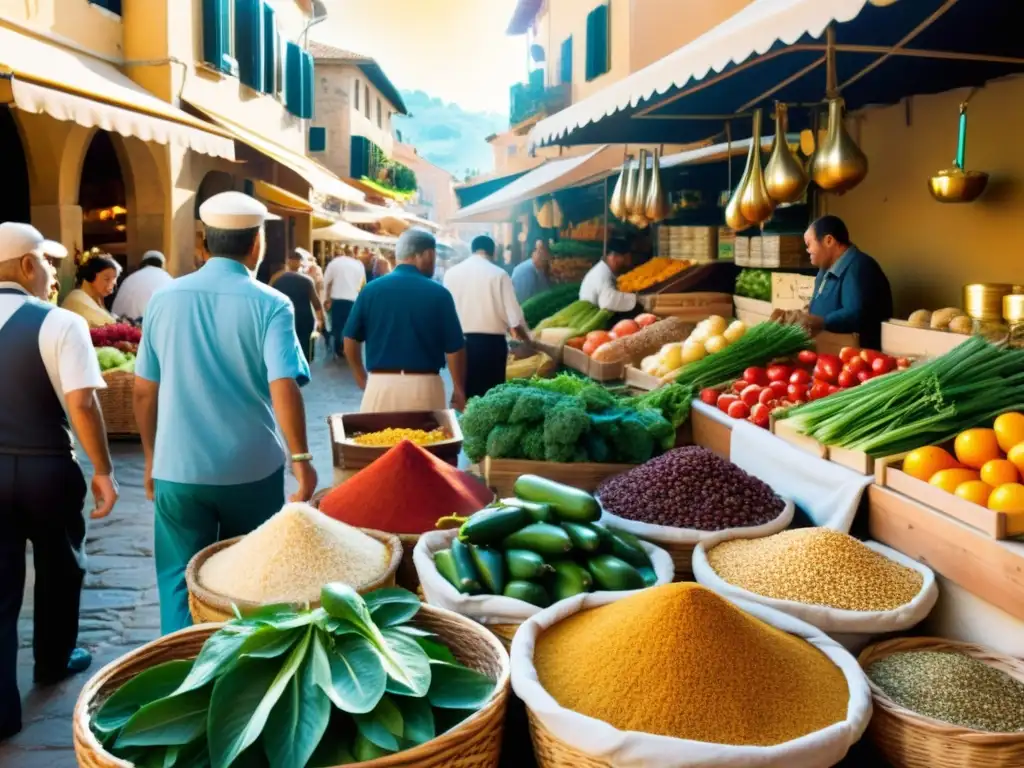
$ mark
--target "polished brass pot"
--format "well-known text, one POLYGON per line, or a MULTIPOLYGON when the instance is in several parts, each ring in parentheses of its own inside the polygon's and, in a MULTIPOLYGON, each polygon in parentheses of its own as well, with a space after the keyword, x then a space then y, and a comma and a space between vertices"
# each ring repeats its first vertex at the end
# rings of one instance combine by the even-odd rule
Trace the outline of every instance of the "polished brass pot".
POLYGON ((784 104, 777 102, 775 116, 775 133, 773 150, 764 171, 765 187, 769 196, 776 204, 793 203, 801 199, 807 187, 809 180, 802 164, 796 157, 790 148, 787 140, 788 126, 788 107, 784 104))
POLYGON ((960 107, 957 155, 952 168, 942 170, 928 180, 928 188, 934 199, 943 203, 960 203, 971 202, 978 198, 986 189, 989 178, 987 173, 979 171, 969 171, 964 169, 965 157, 967 120, 966 111, 966 101, 960 107))
POLYGON ((825 191, 840 193, 848 191, 857 185, 866 177, 868 170, 868 159, 846 130, 844 122, 844 101, 840 98, 835 98, 829 101, 829 114, 828 131, 824 142, 816 149, 811 168, 811 179, 825 191))

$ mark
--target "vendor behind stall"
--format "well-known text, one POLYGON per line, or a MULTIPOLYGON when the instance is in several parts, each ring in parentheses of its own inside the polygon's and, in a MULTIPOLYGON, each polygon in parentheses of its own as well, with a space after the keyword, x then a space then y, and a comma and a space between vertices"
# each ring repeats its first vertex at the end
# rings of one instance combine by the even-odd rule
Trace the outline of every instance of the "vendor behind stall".
POLYGON ((620 292, 617 288, 617 277, 629 269, 631 256, 629 247, 625 240, 616 238, 609 241, 606 254, 585 276, 580 288, 579 299, 596 305, 603 309, 630 317, 636 308, 638 299, 636 294, 620 292))

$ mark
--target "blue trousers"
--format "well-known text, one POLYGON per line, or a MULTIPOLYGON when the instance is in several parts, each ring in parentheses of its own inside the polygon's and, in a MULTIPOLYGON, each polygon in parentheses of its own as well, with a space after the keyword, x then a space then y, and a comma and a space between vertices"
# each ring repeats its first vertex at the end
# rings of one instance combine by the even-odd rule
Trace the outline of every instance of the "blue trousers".
POLYGON ((343 353, 344 328, 352 309, 354 305, 354 301, 340 300, 332 300, 330 311, 331 325, 331 334, 335 347, 335 353, 340 357, 343 353))

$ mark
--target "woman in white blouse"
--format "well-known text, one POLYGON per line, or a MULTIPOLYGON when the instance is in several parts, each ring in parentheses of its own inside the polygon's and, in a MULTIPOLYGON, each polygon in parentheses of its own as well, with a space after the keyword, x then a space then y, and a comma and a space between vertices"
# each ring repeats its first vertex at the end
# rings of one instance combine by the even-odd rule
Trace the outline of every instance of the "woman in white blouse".
POLYGON ((65 309, 82 316, 92 328, 117 323, 117 318, 105 308, 104 300, 114 292, 121 269, 120 265, 108 254, 92 251, 83 255, 77 267, 76 280, 76 288, 67 295, 61 306, 65 309))

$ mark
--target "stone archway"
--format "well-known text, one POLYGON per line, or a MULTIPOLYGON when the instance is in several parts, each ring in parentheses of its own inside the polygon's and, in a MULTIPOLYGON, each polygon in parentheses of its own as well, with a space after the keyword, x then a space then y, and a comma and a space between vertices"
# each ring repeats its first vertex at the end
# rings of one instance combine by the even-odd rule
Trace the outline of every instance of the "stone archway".
POLYGON ((0 221, 31 222, 31 201, 28 160, 18 126, 11 111, 5 107, 0 107, 0 147, 4 147, 4 182, 0 186, 0 221))
POLYGON ((109 133, 104 131, 96 131, 93 136, 85 153, 79 178, 78 203, 82 210, 83 224, 82 250, 98 247, 111 253, 127 267, 128 220, 135 211, 128 209, 130 176, 109 133))

